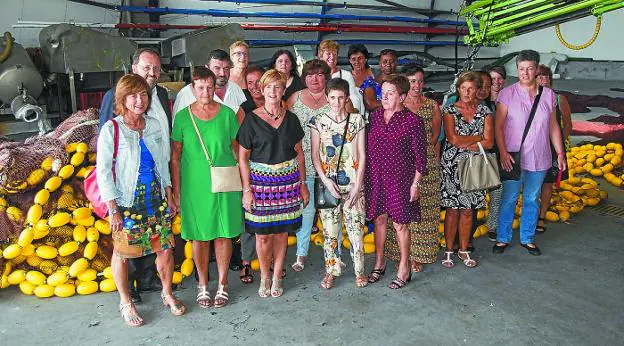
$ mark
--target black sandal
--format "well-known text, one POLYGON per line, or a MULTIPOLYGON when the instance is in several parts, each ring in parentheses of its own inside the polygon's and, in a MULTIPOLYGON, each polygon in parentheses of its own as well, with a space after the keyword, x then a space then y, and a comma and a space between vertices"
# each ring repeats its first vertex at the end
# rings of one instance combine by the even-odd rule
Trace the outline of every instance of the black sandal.
POLYGON ((543 218, 538 218, 538 225, 536 227, 536 232, 538 233, 542 233, 546 232, 546 227, 542 226, 539 226, 539 223, 540 221, 544 223, 545 225, 545 219, 543 218))
POLYGON ((503 244, 504 245, 498 245, 499 243, 498 241, 493 247, 493 253, 498 254, 502 254, 510 244, 499 242, 503 244))
POLYGON ((369 275, 368 278, 368 282, 370 283, 374 283, 380 280, 385 274, 387 266, 387 264, 382 268, 384 269, 373 269, 369 275))
POLYGON ((254 279, 251 268, 250 264, 244 264, 243 267, 243 274, 239 275, 240 280, 245 284, 249 284, 253 283, 254 279))
POLYGON ((400 289, 407 285, 407 283, 411 282, 412 277, 412 273, 410 272, 406 281, 402 280, 397 276, 396 276, 390 284, 389 287, 391 289, 400 289))

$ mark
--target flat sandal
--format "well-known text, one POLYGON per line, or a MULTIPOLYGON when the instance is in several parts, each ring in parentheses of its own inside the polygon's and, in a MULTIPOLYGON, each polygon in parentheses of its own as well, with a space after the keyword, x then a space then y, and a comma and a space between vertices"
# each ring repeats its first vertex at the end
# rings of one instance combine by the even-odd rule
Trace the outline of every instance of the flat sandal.
POLYGON ((213 306, 213 301, 207 288, 207 286, 199 286, 197 287, 198 291, 196 299, 201 309, 202 308, 209 308, 213 306), (205 302, 208 302, 204 304, 201 304, 205 302))

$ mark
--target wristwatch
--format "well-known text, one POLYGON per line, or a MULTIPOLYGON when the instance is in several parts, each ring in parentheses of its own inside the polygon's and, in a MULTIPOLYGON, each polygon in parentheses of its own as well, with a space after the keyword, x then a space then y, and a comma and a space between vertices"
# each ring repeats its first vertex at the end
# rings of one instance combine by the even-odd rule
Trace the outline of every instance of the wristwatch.
POLYGON ((116 208, 108 208, 108 212, 110 216, 114 216, 112 215, 119 213, 118 209, 116 208))

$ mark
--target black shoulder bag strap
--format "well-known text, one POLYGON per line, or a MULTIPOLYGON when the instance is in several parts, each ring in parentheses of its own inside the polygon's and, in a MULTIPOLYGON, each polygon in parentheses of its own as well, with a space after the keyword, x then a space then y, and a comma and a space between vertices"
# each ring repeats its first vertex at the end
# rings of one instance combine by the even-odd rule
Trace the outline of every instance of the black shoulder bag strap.
POLYGON ((334 178, 336 179, 335 181, 337 182, 337 174, 339 167, 340 162, 344 147, 346 143, 346 135, 348 131, 349 122, 351 114, 349 112, 346 121, 345 128, 343 134, 343 140, 339 153, 338 160, 336 168, 336 170, 334 178))
POLYGON ((544 87, 540 86, 538 88, 538 93, 535 98, 532 107, 527 123, 524 130, 522 139, 520 147, 521 148, 528 134, 529 130, 537 109, 542 94, 543 88, 544 87))

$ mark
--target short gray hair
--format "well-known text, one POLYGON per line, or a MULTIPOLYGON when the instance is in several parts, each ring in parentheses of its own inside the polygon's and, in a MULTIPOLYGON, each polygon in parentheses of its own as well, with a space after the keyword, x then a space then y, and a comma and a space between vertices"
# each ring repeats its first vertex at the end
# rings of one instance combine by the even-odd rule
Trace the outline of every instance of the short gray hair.
POLYGON ((137 50, 136 50, 132 57, 132 65, 137 65, 139 62, 140 56, 144 53, 148 53, 153 54, 159 57, 160 60, 160 56, 159 53, 155 50, 151 48, 141 48, 137 50))
POLYGON ((527 61, 531 61, 535 62, 536 65, 538 65, 540 60, 540 56, 538 52, 533 50, 521 50, 516 57, 516 64, 517 66, 520 62, 527 61))

